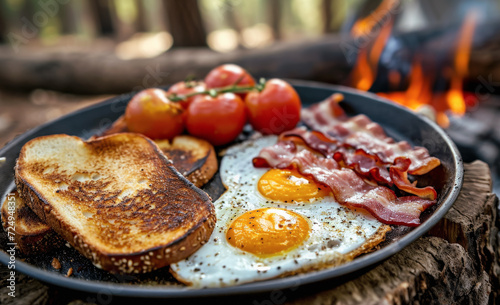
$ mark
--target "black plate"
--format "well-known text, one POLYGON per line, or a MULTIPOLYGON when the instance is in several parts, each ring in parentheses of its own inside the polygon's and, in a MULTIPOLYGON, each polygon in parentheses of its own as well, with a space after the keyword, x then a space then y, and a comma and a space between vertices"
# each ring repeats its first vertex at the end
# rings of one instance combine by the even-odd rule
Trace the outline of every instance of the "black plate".
MULTIPOLYGON (((16 270, 42 281, 59 286, 83 291, 110 295, 125 296, 167 298, 217 296, 266 292, 278 289, 292 288, 297 286, 341 277, 361 271, 388 258, 398 252, 421 236, 439 221, 454 203, 462 186, 463 168, 462 160, 454 144, 441 128, 429 120, 393 103, 387 101, 375 95, 343 87, 307 82, 292 81, 305 107, 323 99, 336 92, 344 93, 345 98, 344 107, 348 114, 363 113, 382 125, 388 134, 397 140, 407 140, 412 144, 426 147, 432 155, 442 160, 442 166, 421 178, 435 185, 439 195, 437 205, 422 214, 423 223, 418 228, 396 227, 380 249, 337 267, 290 277, 275 279, 231 287, 203 289, 193 289, 173 284, 171 278, 166 270, 160 270, 138 277, 112 275, 95 267, 74 249, 64 247, 50 254, 16 260, 16 270), (62 262, 62 269, 58 271, 49 266, 53 257, 57 257, 62 262), (68 278, 64 276, 68 267, 73 267, 74 275, 68 278)), ((6 157, 6 162, 1 166, 0 181, 0 192, 2 200, 14 187, 14 165, 21 148, 29 140, 39 136, 58 133, 64 133, 87 138, 108 126, 123 113, 126 105, 132 94, 125 94, 70 114, 29 131, 13 140, 0 150, 0 157, 6 157)), ((0 235, 0 262, 6 265, 10 258, 5 251, 7 246, 6 235, 4 231, 0 235)), ((210 186, 206 191, 211 192, 210 186)))

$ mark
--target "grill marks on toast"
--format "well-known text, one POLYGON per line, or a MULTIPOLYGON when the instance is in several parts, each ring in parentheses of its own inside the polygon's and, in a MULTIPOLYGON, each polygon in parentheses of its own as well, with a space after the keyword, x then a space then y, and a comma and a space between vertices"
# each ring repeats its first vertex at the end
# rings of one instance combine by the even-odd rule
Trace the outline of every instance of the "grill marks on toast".
POLYGON ((16 168, 16 182, 22 198, 37 215, 98 266, 110 271, 129 272, 147 272, 184 258, 195 251, 208 239, 215 224, 214 208, 207 194, 193 185, 177 172, 170 162, 150 140, 139 135, 123 133, 85 142, 77 138, 64 135, 47 136, 30 141, 22 149, 16 168), (60 151, 44 154, 35 150, 49 142, 60 151))

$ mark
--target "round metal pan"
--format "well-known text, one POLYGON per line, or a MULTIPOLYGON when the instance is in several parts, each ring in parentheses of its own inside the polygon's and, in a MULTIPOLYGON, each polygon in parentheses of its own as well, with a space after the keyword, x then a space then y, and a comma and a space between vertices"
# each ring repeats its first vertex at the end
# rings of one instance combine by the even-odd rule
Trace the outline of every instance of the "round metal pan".
MULTIPOLYGON (((415 228, 395 227, 379 250, 359 257, 350 262, 340 266, 299 275, 231 287, 202 289, 193 289, 175 284, 166 268, 138 277, 113 275, 96 268, 74 249, 65 247, 47 255, 39 255, 16 260, 16 271, 53 285, 87 292, 125 297, 129 296, 149 298, 191 298, 245 294, 256 294, 334 279, 342 278, 359 272, 390 257, 420 237, 437 223, 454 203, 462 186, 463 166, 461 158, 455 145, 441 128, 431 121, 404 108, 372 94, 343 87, 302 81, 291 81, 301 98, 304 107, 322 100, 335 92, 343 93, 346 99, 342 104, 347 113, 351 115, 363 113, 384 127, 387 133, 397 140, 405 140, 414 145, 426 147, 432 155, 440 159, 443 165, 419 179, 436 187, 438 194, 438 203, 423 213, 421 225, 415 228), (49 266, 54 256, 62 263, 62 270, 56 270, 49 266), (75 271, 71 277, 64 276, 70 266, 75 271)), ((125 107, 132 95, 132 93, 116 97, 95 105, 70 114, 31 130, 17 137, 0 150, 0 157, 6 157, 6 162, 0 166, 0 194, 3 201, 7 193, 14 189, 14 165, 21 148, 29 140, 42 135, 64 133, 87 138, 107 127, 124 112, 125 107)), ((0 236, 0 262, 7 265, 8 261, 6 232, 1 231, 0 236)), ((204 189, 213 196, 217 198, 216 178, 204 189)))

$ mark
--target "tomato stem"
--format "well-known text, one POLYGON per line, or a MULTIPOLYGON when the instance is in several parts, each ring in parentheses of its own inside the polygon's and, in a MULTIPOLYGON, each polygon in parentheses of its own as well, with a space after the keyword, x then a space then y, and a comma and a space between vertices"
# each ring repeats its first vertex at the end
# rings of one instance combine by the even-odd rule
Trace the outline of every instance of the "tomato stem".
POLYGON ((262 77, 257 84, 253 86, 238 86, 239 80, 232 85, 220 88, 216 88, 210 89, 204 91, 196 92, 188 93, 190 94, 181 95, 173 93, 167 95, 168 99, 173 102, 184 102, 189 98, 193 96, 205 94, 206 96, 207 94, 215 98, 218 94, 231 92, 234 93, 244 93, 249 92, 257 89, 260 93, 264 89, 266 80, 262 77))

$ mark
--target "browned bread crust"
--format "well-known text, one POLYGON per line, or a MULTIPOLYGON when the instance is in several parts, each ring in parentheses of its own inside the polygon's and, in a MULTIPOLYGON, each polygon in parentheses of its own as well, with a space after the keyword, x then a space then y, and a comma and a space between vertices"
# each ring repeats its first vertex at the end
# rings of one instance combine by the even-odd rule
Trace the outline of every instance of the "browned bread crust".
POLYGON ((216 222, 213 204, 208 195, 184 178, 151 140, 138 134, 122 133, 84 142, 78 138, 66 135, 56 135, 41 137, 28 142, 22 149, 15 170, 17 187, 21 197, 40 218, 97 266, 108 271, 124 273, 143 273, 165 266, 185 258, 197 250, 210 236, 216 222))
POLYGON ((26 255, 30 255, 38 253, 45 253, 57 248, 58 248, 64 244, 64 240, 58 235, 31 210, 18 195, 17 190, 7 196, 1 208, 2 220, 2 226, 6 232, 14 230, 15 234, 14 236, 16 245, 22 253, 26 255), (12 225, 9 225, 9 216, 13 216, 12 225), (9 213, 9 205, 10 209, 13 213, 9 213), (14 229, 7 229, 11 227, 14 229))
MULTIPOLYGON (((190 181, 198 187, 201 187, 209 181, 214 176, 218 169, 217 159, 213 146, 207 141, 188 135, 179 135, 171 141, 165 140, 155 140, 155 143, 160 147, 162 151, 173 163, 176 169, 190 181)), ((124 116, 120 116, 112 125, 110 128, 102 132, 101 137, 118 133, 128 132, 128 130, 124 116)), ((92 138, 93 139, 99 137, 99 135, 92 138)))
POLYGON ((175 168, 191 182, 198 187, 202 187, 204 185, 214 176, 218 169, 218 165, 215 151, 212 145, 206 141, 201 139, 186 135, 182 135, 175 137, 172 141, 164 140, 155 140, 155 142, 166 156, 173 162, 175 168))

